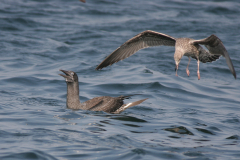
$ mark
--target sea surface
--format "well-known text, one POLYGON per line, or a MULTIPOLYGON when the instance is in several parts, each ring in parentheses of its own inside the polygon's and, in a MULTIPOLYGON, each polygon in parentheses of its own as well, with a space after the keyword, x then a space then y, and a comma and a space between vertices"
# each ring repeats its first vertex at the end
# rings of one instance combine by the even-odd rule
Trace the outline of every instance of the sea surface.
POLYGON ((100 159, 104 160, 131 159, 162 159, 221 160, 240 159, 240 9, 240 0, 119 0, 89 0, 85 3, 75 0, 0 0, 0 160, 27 160, 32 159, 47 160, 100 159), (99 71, 94 70, 98 64, 124 42, 141 32, 147 30, 152 30, 176 37, 188 37, 196 39, 202 39, 214 34, 220 38, 228 51, 231 58, 237 74, 237 80, 233 77, 223 56, 214 63, 200 64, 201 79, 197 80, 197 60, 192 60, 190 64, 190 77, 186 75, 187 57, 183 57, 179 66, 178 77, 175 76, 174 47, 159 46, 142 50, 128 58, 99 71), (115 96, 137 94, 124 102, 128 103, 148 97, 142 104, 130 108, 121 113, 116 115, 103 112, 97 112, 80 110, 74 111, 66 108, 66 84, 64 78, 58 75, 60 69, 75 71, 79 75, 80 93, 80 98, 82 102, 98 96, 115 96))

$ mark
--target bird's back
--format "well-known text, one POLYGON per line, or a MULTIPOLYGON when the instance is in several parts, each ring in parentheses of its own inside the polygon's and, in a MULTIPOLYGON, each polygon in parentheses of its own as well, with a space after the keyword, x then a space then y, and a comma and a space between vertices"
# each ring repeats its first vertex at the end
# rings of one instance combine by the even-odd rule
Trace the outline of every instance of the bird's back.
POLYGON ((194 39, 188 38, 177 38, 176 41, 175 50, 178 52, 180 52, 184 54, 184 56, 190 56, 198 54, 198 50, 196 45, 193 45, 189 43, 189 42, 194 39))
POLYGON ((123 103, 123 99, 116 97, 103 96, 101 97, 96 97, 87 101, 86 101, 83 103, 81 103, 81 109, 95 111, 102 111, 111 113, 114 112, 122 106, 124 102, 123 103))
POLYGON ((197 60, 198 59, 203 63, 215 61, 218 59, 219 59, 220 55, 215 55, 211 54, 208 50, 204 49, 201 45, 197 44, 193 44, 192 42, 196 40, 189 38, 177 38, 176 43, 175 49, 184 54, 184 56, 189 56, 197 60))

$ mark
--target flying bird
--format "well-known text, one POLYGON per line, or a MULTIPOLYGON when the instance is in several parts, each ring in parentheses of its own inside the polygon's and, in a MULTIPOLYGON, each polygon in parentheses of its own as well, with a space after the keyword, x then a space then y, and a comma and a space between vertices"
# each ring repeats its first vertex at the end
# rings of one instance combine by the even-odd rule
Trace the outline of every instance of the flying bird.
POLYGON ((200 79, 200 75, 199 66, 201 61, 203 63, 215 61, 221 56, 225 57, 227 64, 235 79, 236 79, 236 73, 233 65, 229 55, 222 42, 216 35, 212 35, 204 39, 196 40, 189 38, 175 38, 165 34, 149 30, 145 31, 140 33, 135 36, 127 41, 119 47, 114 51, 107 57, 97 66, 96 70, 99 70, 112 64, 129 57, 138 51, 145 48, 164 45, 165 46, 175 46, 175 51, 174 55, 176 76, 178 76, 177 72, 180 61, 183 56, 187 56, 189 59, 188 64, 186 70, 187 75, 189 76, 190 72, 188 68, 190 63, 191 59, 192 58, 197 60, 198 67, 197 71, 198 79, 200 79), (204 45, 207 49, 205 49, 200 45, 204 45))

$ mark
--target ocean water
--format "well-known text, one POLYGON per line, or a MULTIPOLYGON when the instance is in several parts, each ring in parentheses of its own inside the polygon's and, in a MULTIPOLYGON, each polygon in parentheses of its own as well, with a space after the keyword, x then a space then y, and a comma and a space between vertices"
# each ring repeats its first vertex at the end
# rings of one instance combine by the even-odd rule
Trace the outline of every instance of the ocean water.
POLYGON ((210 159, 240 159, 240 79, 240 58, 239 54, 240 38, 240 4, 239 0, 125 0, 120 1, 104 0, 89 0, 85 3, 75 0, 0 0, 0 151, 0 160, 27 159, 46 159, 50 160, 83 159, 210 159), (201 80, 197 80, 197 60, 192 60, 190 64, 190 78, 185 71, 188 61, 188 57, 183 57, 179 66, 178 77, 175 77, 174 48, 163 46, 145 49, 122 61, 99 71, 94 70, 102 60, 123 43, 144 30, 152 30, 170 35, 174 37, 188 37, 196 39, 202 39, 214 34, 221 39, 229 53, 237 74, 236 81, 230 72, 224 57, 213 63, 200 64, 201 80), (80 98, 82 102, 97 96, 114 96, 139 94, 125 101, 126 103, 145 98, 150 98, 141 104, 128 109, 120 114, 115 115, 102 112, 82 111, 73 111, 66 108, 66 84, 63 78, 59 76, 59 69, 75 71, 79 75, 80 93, 80 98))

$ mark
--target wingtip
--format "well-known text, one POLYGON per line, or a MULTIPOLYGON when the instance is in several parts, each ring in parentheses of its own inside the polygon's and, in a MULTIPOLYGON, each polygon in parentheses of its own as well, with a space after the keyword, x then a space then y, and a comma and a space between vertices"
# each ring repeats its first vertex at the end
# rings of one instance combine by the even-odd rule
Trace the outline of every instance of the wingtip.
POLYGON ((236 80, 237 77, 236 74, 234 67, 232 65, 233 68, 230 68, 230 70, 236 80))
POLYGON ((100 70, 105 67, 101 65, 103 64, 101 63, 94 69, 96 70, 100 70))
POLYGON ((112 66, 112 64, 116 63, 115 61, 114 63, 106 64, 108 65, 103 65, 102 63, 98 65, 95 69, 96 70, 101 70, 106 67, 111 66, 112 66))
POLYGON ((237 78, 236 75, 236 73, 233 74, 233 75, 235 79, 237 78))
POLYGON ((229 68, 230 68, 230 70, 232 73, 235 79, 237 78, 235 70, 233 65, 231 61, 231 64, 229 68))
POLYGON ((96 70, 101 70, 105 67, 101 67, 99 66, 94 69, 96 70))

